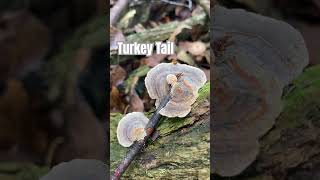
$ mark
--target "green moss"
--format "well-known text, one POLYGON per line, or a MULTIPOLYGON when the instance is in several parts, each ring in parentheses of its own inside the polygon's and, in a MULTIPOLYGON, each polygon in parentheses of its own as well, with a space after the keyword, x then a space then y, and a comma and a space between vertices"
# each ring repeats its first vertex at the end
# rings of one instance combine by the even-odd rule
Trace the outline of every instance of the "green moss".
MULTIPOLYGON (((171 118, 163 117, 161 120, 157 129, 162 137, 169 134, 181 128, 186 126, 191 125, 196 121, 195 117, 192 117, 188 116, 184 118, 171 118)), ((206 100, 204 99, 209 99, 210 97, 210 83, 206 83, 200 90, 199 88, 199 95, 196 102, 194 103, 192 111, 195 111, 198 107, 200 105, 206 100)))
POLYGON ((205 99, 208 99, 209 101, 210 97, 210 82, 207 82, 203 87, 199 89, 199 95, 196 102, 193 104, 193 108, 197 108, 202 102, 204 102, 205 99))
MULTIPOLYGON (((169 118, 163 117, 157 129, 161 136, 154 142, 149 144, 142 155, 137 158, 128 169, 124 176, 127 179, 143 179, 166 178, 170 177, 176 179, 190 177, 200 177, 204 179, 209 178, 209 144, 210 140, 209 125, 209 114, 202 118, 204 123, 195 123, 198 119, 189 116, 185 118, 169 118), (155 167, 149 169, 145 169, 146 163, 142 160, 150 156, 155 156, 155 167), (183 131, 179 131, 184 127, 188 127, 183 131)), ((110 149, 111 171, 117 166, 125 155, 128 149, 123 147, 118 144, 116 134, 117 124, 124 115, 118 114, 111 114, 110 119, 110 138, 111 142, 110 149)), ((201 104, 210 96, 210 83, 206 83, 199 91, 199 95, 195 105, 191 111, 197 111, 197 108, 201 108, 201 104)), ((145 113, 148 118, 153 114, 150 111, 149 113, 145 113)))
POLYGON ((44 166, 42 167, 37 166, 31 163, 13 162, 2 162, 4 163, 0 163, 0 179, 3 180, 36 180, 43 176, 48 172, 49 172, 49 167, 44 166))
POLYGON ((190 125, 194 123, 194 118, 192 117, 188 117, 186 118, 162 118, 160 124, 159 122, 159 127, 157 129, 162 137, 169 134, 174 131, 179 129, 185 126, 190 125))
POLYGON ((293 85, 290 92, 285 96, 285 106, 288 107, 294 107, 298 105, 306 99, 308 99, 310 94, 314 93, 314 91, 319 89, 320 85, 320 66, 315 66, 310 68, 309 68, 297 79, 293 82, 293 85))
POLYGON ((304 124, 304 119, 309 118, 308 116, 313 116, 317 110, 314 108, 320 105, 320 98, 316 98, 320 96, 320 65, 306 69, 293 83, 291 89, 284 97, 284 107, 283 111, 280 116, 278 122, 278 126, 283 126, 283 128, 291 128, 300 126, 304 124))
POLYGON ((124 84, 126 88, 125 93, 129 93, 129 92, 131 88, 131 86, 133 82, 134 78, 138 78, 146 76, 150 69, 149 67, 144 65, 145 66, 142 66, 134 70, 134 71, 130 73, 129 77, 125 80, 124 84))
POLYGON ((159 179, 164 178, 176 179, 197 178, 208 179, 210 174, 209 169, 210 164, 209 159, 209 147, 210 137, 209 128, 210 124, 208 119, 202 123, 198 123, 184 131, 176 131, 168 136, 160 138, 153 144, 148 146, 148 147, 140 157, 135 161, 134 165, 129 168, 125 175, 126 178, 133 179, 159 179), (149 163, 142 160, 151 156, 154 156, 157 163, 151 168, 145 168, 149 163))

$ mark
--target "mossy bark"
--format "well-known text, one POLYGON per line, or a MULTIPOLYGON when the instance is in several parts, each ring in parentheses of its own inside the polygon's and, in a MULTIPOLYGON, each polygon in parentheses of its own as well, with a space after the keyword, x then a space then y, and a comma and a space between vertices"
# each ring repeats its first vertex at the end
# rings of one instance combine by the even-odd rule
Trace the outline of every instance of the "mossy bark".
MULTIPOLYGON (((194 105, 191 114, 184 118, 165 118, 163 117, 157 129, 159 136, 154 142, 149 142, 147 147, 135 160, 130 166, 124 175, 124 179, 187 179, 209 179, 210 172, 209 171, 210 163, 209 158, 210 128, 209 101, 210 95, 210 84, 208 83, 200 89, 197 101, 194 105)), ((117 141, 116 134, 116 130, 118 122, 124 116, 121 114, 111 114, 110 125, 110 138, 111 142, 110 147, 111 173, 115 169, 127 152, 127 148, 120 146, 117 141)), ((149 116, 153 113, 150 112, 145 114, 149 116)))
MULTIPOLYGON (((225 178, 228 179, 234 179, 249 180, 253 179, 258 180, 275 180, 290 179, 294 180, 303 179, 316 179, 320 177, 320 106, 320 65, 306 69, 304 73, 297 78, 286 90, 283 99, 284 108, 279 117, 278 117, 274 126, 265 136, 260 139, 261 146, 260 149, 260 153, 255 162, 240 175, 232 178, 225 178)), ((216 178, 217 180, 223 178, 216 178)))
POLYGON ((45 167, 40 167, 35 165, 31 163, 15 162, 2 162, 0 165, 0 179, 3 180, 34 180, 38 179, 44 175, 49 171, 49 167, 43 166, 45 167))

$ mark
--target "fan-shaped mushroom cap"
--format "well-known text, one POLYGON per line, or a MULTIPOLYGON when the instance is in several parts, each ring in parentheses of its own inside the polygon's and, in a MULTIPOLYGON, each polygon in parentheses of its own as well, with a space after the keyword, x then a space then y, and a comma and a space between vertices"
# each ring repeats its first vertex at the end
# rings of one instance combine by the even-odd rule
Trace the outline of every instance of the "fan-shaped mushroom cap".
POLYGON ((213 126, 211 130, 214 137, 210 149, 213 155, 211 168, 212 172, 221 176, 234 176, 239 174, 247 168, 256 158, 259 152, 259 138, 269 131, 281 111, 281 99, 283 88, 287 85, 302 72, 303 68, 308 64, 308 53, 301 34, 287 23, 238 9, 227 9, 220 6, 216 6, 212 8, 211 43, 216 56, 214 61, 212 70, 214 75, 212 79, 214 82, 213 91, 215 95, 212 101, 214 108, 213 126))
POLYGON ((183 64, 161 63, 149 71, 145 79, 145 84, 150 97, 153 99, 156 99, 156 106, 157 108, 160 102, 168 93, 170 85, 169 86, 168 77, 174 79, 171 75, 176 75, 177 81, 171 85, 171 99, 164 108, 159 111, 161 115, 169 117, 183 117, 187 115, 191 110, 191 106, 195 101, 198 95, 198 90, 204 85, 206 81, 206 77, 204 72, 198 68, 183 64))
POLYGON ((101 180, 105 180, 108 175, 106 170, 107 166, 104 162, 98 160, 90 159, 75 159, 68 162, 64 162, 59 164, 55 166, 44 176, 39 179, 42 180, 58 180, 56 179, 63 180, 83 180, 88 179, 101 180))
POLYGON ((125 147, 128 147, 132 145, 134 141, 140 140, 144 138, 146 134, 145 128, 149 120, 143 113, 139 112, 133 112, 124 116, 119 122, 117 129, 117 136, 119 144, 125 147))

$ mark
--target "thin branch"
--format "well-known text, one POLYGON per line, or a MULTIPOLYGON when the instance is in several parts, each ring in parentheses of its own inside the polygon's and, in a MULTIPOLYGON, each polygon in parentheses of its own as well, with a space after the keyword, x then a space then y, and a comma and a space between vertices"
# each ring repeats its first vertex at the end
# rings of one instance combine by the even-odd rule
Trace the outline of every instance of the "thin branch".
POLYGON ((210 18, 210 1, 208 0, 196 0, 196 1, 205 11, 210 18))
POLYGON ((124 10, 125 10, 128 5, 130 1, 128 0, 118 0, 116 4, 114 5, 110 11, 110 24, 114 26, 118 21, 120 18, 120 16, 124 10))
POLYGON ((187 6, 185 3, 181 3, 173 1, 167 0, 160 0, 160 1, 170 4, 180 6, 186 7, 190 9, 191 11, 192 7, 192 0, 187 0, 188 4, 187 6))
POLYGON ((150 29, 145 30, 145 31, 133 34, 126 36, 126 40, 127 42, 148 43, 153 43, 156 41, 162 41, 166 40, 171 37, 170 36, 176 29, 179 26, 189 26, 204 25, 206 22, 206 18, 207 16, 205 12, 202 12, 182 21, 174 21, 164 24, 160 25, 157 27, 150 29))
POLYGON ((115 170, 113 175, 112 175, 110 179, 113 180, 118 180, 126 170, 129 166, 136 156, 136 155, 140 153, 141 151, 146 145, 147 140, 149 139, 157 126, 162 116, 160 115, 159 111, 163 108, 164 108, 171 98, 170 93, 168 93, 168 94, 161 102, 155 113, 153 115, 149 121, 145 129, 146 129, 147 135, 143 140, 135 141, 133 145, 130 148, 128 152, 125 157, 119 165, 115 170))

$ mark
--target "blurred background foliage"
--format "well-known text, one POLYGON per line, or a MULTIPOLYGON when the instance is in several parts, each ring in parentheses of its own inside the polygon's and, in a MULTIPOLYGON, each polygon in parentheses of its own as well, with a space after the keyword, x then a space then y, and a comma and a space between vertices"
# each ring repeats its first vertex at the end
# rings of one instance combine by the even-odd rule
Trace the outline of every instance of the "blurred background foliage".
POLYGON ((48 171, 53 165, 76 158, 91 158, 105 161, 108 150, 106 146, 108 140, 107 135, 107 118, 108 110, 106 106, 108 89, 107 76, 108 63, 107 59, 108 39, 106 27, 107 21, 107 2, 100 0, 45 1, 37 0, 5 0, 0 2, 0 71, 0 179, 6 180, 17 179, 37 179, 48 171))

